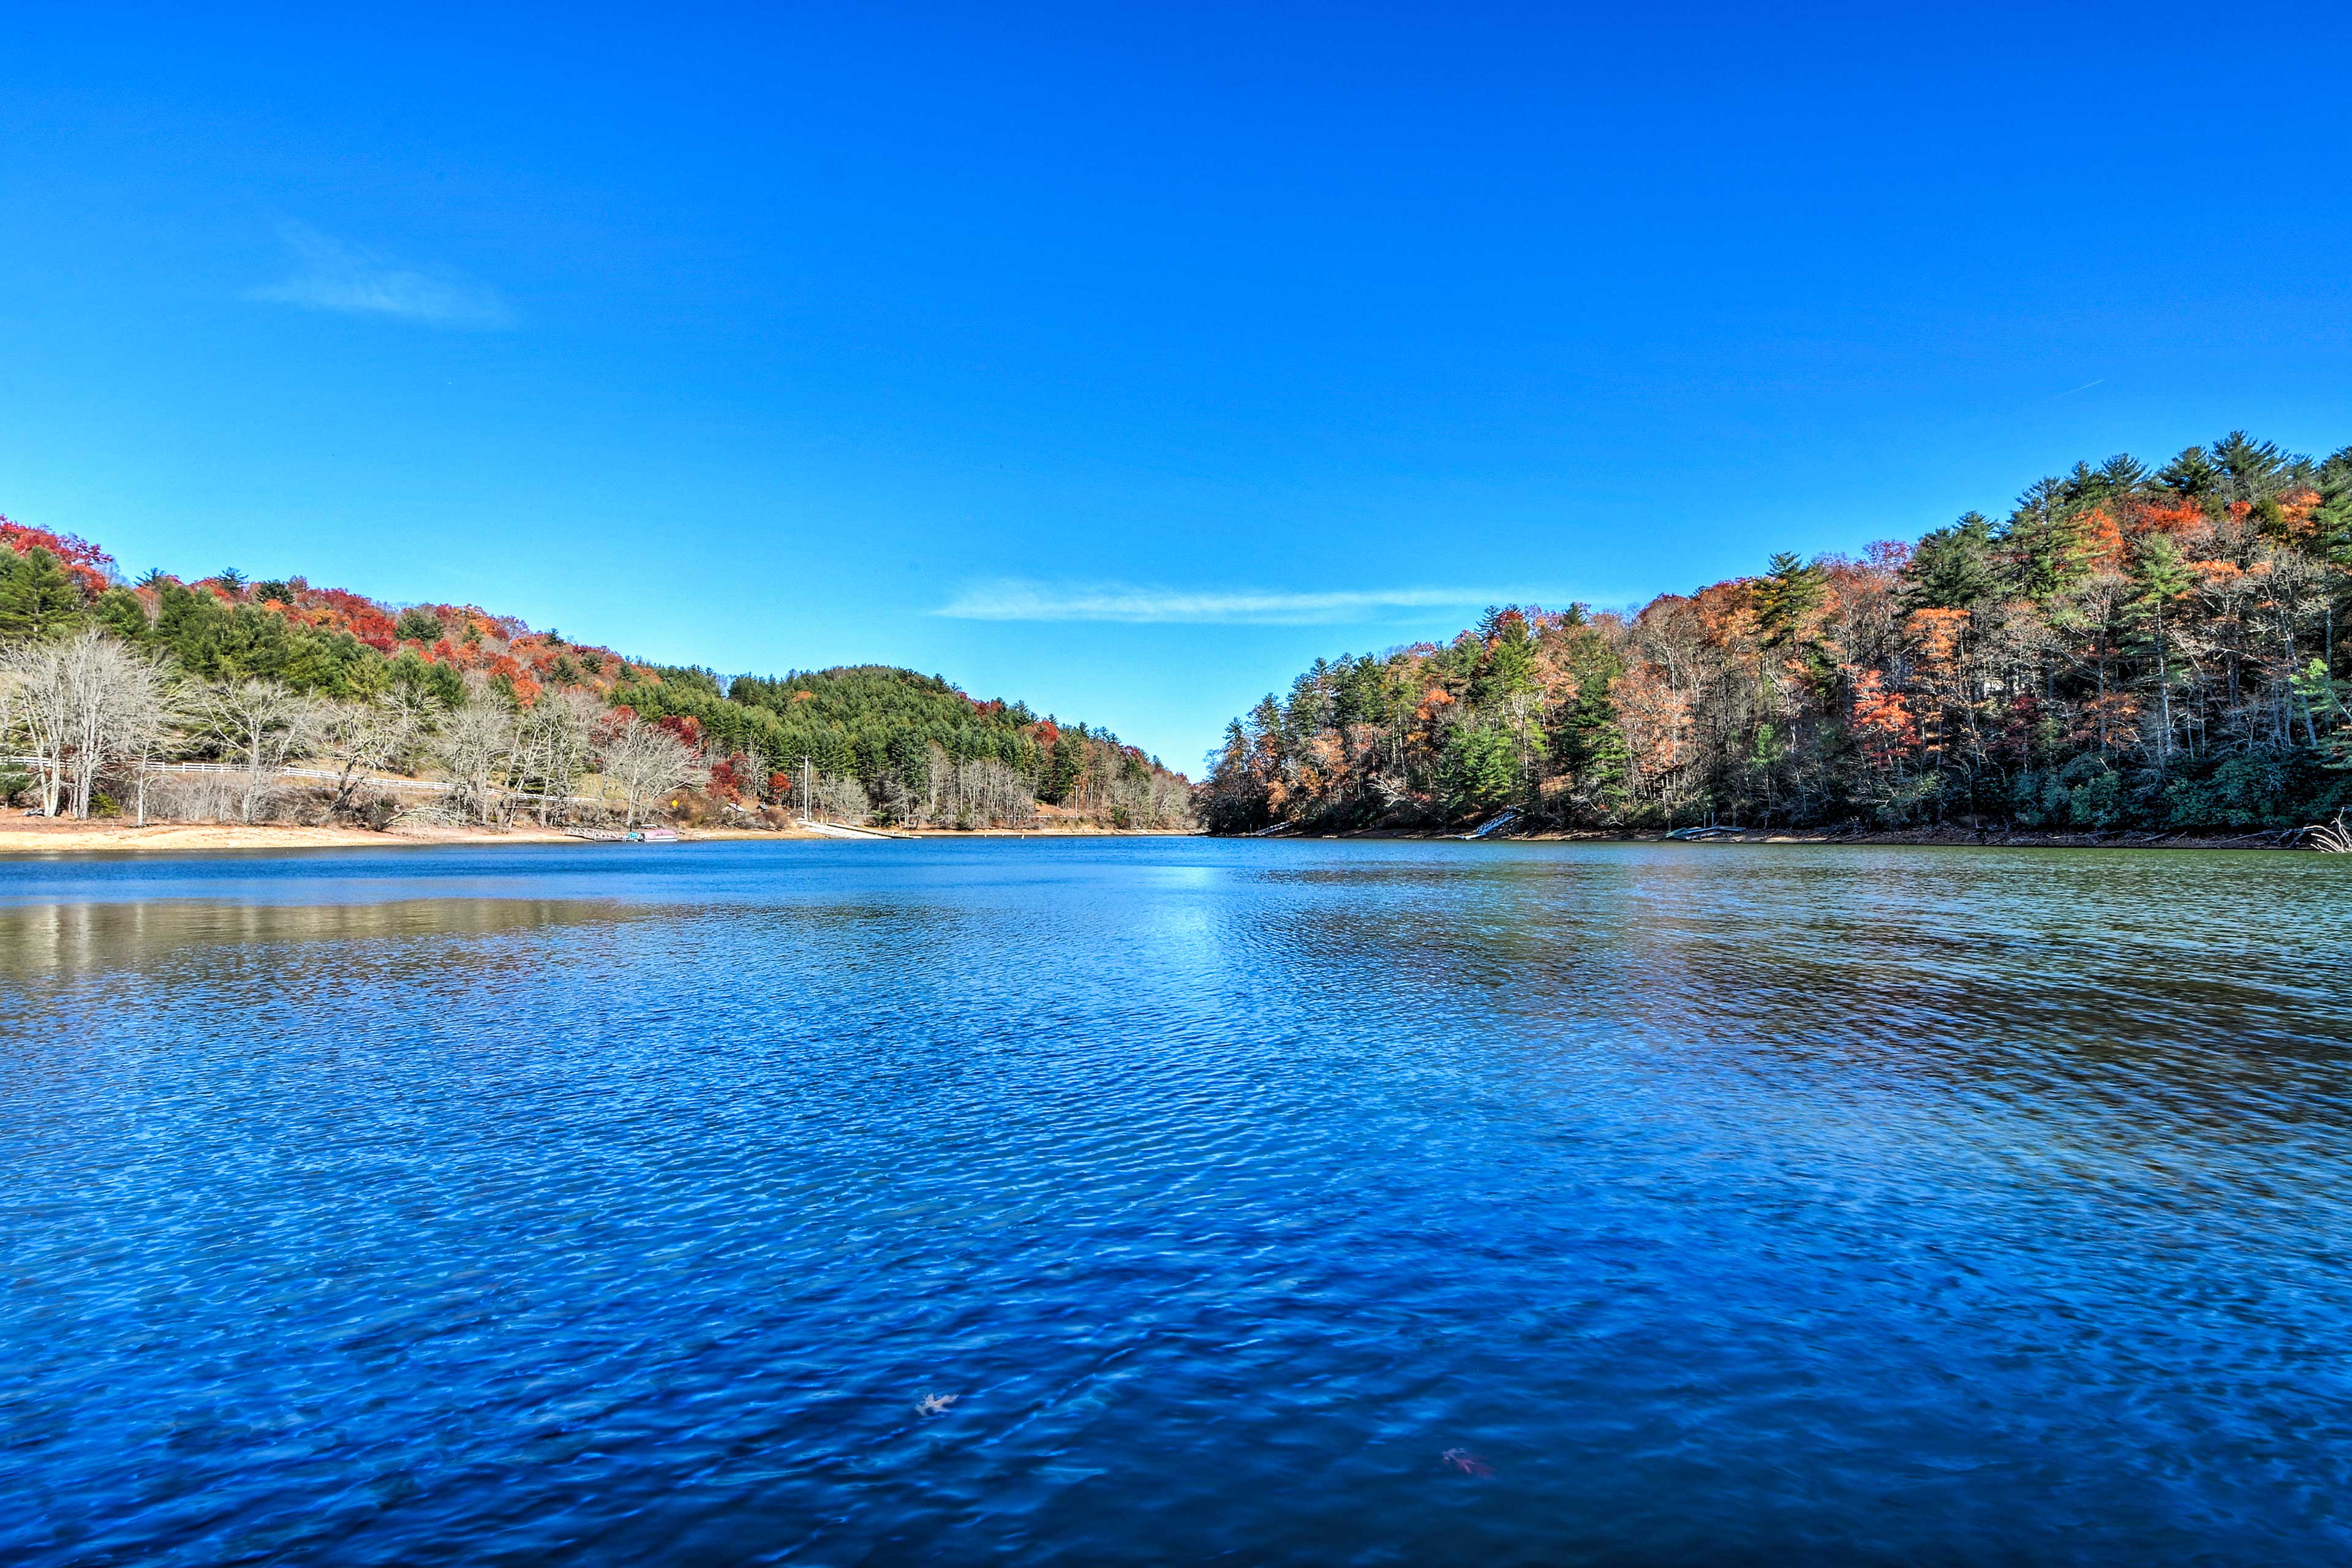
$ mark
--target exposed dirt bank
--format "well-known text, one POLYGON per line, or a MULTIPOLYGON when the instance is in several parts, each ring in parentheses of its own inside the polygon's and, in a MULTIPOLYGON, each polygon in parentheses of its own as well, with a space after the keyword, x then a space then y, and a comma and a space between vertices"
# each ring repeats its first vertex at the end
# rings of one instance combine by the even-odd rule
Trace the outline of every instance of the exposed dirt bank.
POLYGON ((482 828, 425 827, 383 832, 357 828, 222 824, 151 824, 143 827, 113 820, 72 821, 11 816, 0 820, 0 855, 100 851, 206 851, 263 849, 384 847, 470 843, 497 844, 575 842, 560 834, 533 826, 500 832, 482 828))

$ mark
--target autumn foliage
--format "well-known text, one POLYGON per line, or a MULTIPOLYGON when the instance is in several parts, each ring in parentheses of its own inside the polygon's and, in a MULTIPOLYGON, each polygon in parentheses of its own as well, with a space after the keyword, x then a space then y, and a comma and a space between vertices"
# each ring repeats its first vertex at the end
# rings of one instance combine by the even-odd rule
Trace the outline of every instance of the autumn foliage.
POLYGON ((1334 827, 1459 824, 1512 806, 1533 825, 1986 825, 2060 829, 2284 827, 2316 819, 2352 797, 2352 655, 2340 633, 2352 586, 2352 447, 2317 463, 2235 434, 2152 471, 2126 457, 2036 482, 2000 522, 1974 512, 1915 542, 1874 543, 1860 558, 1775 556, 1764 572, 1621 612, 1502 606, 1452 641, 1318 663, 1231 725, 1202 790, 1202 811, 1217 828, 1241 832, 1280 822, 1334 827))
POLYGON ((233 571, 187 582, 159 571, 127 584, 105 552, 79 538, 0 521, 0 637, 47 637, 90 622, 203 683, 261 680, 303 694, 368 704, 393 697, 446 713, 488 702, 525 716, 553 696, 589 701, 607 715, 593 738, 602 744, 639 718, 698 759, 709 800, 746 808, 778 803, 806 810, 793 792, 822 774, 837 806, 862 794, 865 812, 888 819, 982 823, 1037 809, 1114 826, 1171 826, 1189 818, 1189 784, 1106 731, 1035 714, 1019 702, 974 700, 940 678, 878 667, 723 679, 711 670, 637 659, 467 604, 388 605, 344 589, 318 587, 300 577, 257 582, 233 571))

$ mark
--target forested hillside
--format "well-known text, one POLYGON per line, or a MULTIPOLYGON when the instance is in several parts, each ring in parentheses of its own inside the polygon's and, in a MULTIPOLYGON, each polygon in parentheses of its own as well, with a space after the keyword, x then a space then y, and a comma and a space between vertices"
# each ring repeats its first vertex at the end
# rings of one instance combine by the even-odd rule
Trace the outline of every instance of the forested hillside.
POLYGON ((157 571, 126 583, 106 552, 82 539, 0 521, 0 751, 23 757, 0 772, 0 787, 60 809, 106 808, 165 759, 215 759, 246 764, 256 778, 239 808, 251 816, 265 773, 304 759, 424 770, 448 776, 461 808, 488 818, 526 798, 543 815, 591 773, 625 779, 632 818, 661 797, 740 808, 798 806, 803 760, 817 806, 836 818, 973 826, 1030 820, 1041 802, 1057 816, 1118 826, 1172 826, 1189 822, 1189 784, 1107 731, 1034 714, 1022 704, 971 699, 940 678, 877 667, 723 679, 709 669, 659 666, 465 605, 392 605, 300 580, 251 581, 233 570, 189 583, 157 571))
POLYGON ((1775 555, 1761 574, 1661 597, 1633 613, 1498 607, 1452 642, 1322 661, 1230 726, 1202 798, 1213 828, 1241 832, 1274 823, 1429 827, 1517 807, 1549 826, 1995 824, 2042 829, 2242 828, 2304 825, 2352 801, 2352 657, 2338 634, 2352 584, 2352 447, 2317 462, 2236 433, 2152 470, 2126 456, 2035 482, 1999 521, 1974 511, 1912 543, 1874 543, 1858 557, 1775 555))

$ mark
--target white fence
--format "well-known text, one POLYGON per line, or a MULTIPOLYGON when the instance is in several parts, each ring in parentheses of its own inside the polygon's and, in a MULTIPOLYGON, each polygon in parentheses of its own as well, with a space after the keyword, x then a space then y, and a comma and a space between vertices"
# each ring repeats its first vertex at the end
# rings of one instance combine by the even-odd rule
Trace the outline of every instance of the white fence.
MULTIPOLYGON (((450 781, 423 780, 373 774, 358 776, 352 783, 382 789, 444 794, 455 788, 450 781)), ((152 764, 146 770, 152 774, 175 773, 246 774, 248 770, 241 765, 217 763, 179 763, 152 764)), ((536 792, 508 790, 502 792, 510 798, 534 801, 552 799, 593 805, 610 805, 620 804, 604 797, 579 795, 554 796, 536 792)), ((271 769, 272 776, 341 783, 345 776, 338 770, 294 767, 271 769)), ((26 756, 0 756, 0 765, 43 766, 43 759, 26 756)))

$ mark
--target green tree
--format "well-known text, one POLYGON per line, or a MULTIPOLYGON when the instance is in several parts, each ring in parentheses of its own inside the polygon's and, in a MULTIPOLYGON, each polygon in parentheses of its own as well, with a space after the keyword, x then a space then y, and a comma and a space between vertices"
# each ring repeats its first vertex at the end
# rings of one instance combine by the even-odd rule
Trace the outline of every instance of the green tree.
POLYGON ((1459 728, 1449 741, 1444 758, 1444 776, 1447 793, 1459 810, 1490 810, 1514 801, 1520 794, 1520 740, 1507 727, 1495 724, 1475 724, 1459 728))
POLYGON ((908 728, 893 733, 885 749, 887 768, 911 793, 919 794, 929 789, 930 771, 928 744, 922 731, 908 728))
POLYGON ((98 625, 125 642, 144 646, 152 641, 152 628, 145 605, 136 595, 117 585, 100 595, 91 609, 92 617, 98 625))
POLYGON ((2000 596, 2000 578, 1995 563, 1992 524, 1985 515, 1971 510, 1949 527, 1931 531, 1919 541, 1903 574, 1902 605, 1906 610, 1944 609, 1977 612, 2000 596))
POLYGON ((2042 605, 2070 592, 2089 574, 2091 552, 2081 508, 2071 500, 2069 480, 2044 479, 2024 492, 2000 536, 2000 542, 2009 554, 2012 577, 2022 595, 2042 605))
POLYGON ((443 623, 436 613, 421 607, 411 607, 401 612, 395 622, 394 635, 399 640, 421 642, 429 645, 440 639, 444 634, 443 623))
POLYGON ((2183 499, 2209 505, 2218 502, 2223 479, 2201 447, 2192 447, 2185 449, 2157 473, 2157 482, 2183 499))
POLYGON ((2183 560, 2179 546, 2168 535, 2155 533, 2142 541, 2130 574, 2137 592, 2132 606, 2151 620, 2162 728, 2159 738, 2158 766, 2168 767, 2172 735, 2171 682, 2164 615, 2167 605, 2189 595, 2196 581, 2183 560))
POLYGON ((1338 661, 1333 721, 1339 727, 1392 723, 1410 704, 1400 705, 1407 690, 1391 666, 1368 655, 1350 658, 1345 655, 1338 661))
POLYGON ((2144 465, 2125 453, 2109 458, 2095 469, 2080 461, 2063 482, 2063 500, 2070 506, 2097 505, 2132 494, 2146 483, 2149 475, 2144 465))
POLYGON ((54 554, 39 547, 21 555, 0 546, 0 639, 48 639, 78 629, 85 620, 82 594, 54 554))
POLYGON ((1080 775, 1084 761, 1084 747, 1081 738, 1074 731, 1065 731, 1056 741, 1046 762, 1044 777, 1039 781, 1039 797, 1052 804, 1067 803, 1080 775))
POLYGON ((2212 446, 2210 467, 2219 479, 2218 489, 2223 500, 2232 502, 2259 503, 2274 497, 2290 483, 2302 460, 2291 457, 2272 442, 2255 442, 2245 431, 2233 431, 2212 446))
POLYGON ((1473 680, 1473 700, 1483 707, 1496 707, 1537 690, 1538 683, 1535 673, 1536 645, 1524 613, 1515 606, 1488 610, 1481 624, 1480 635, 1485 646, 1473 680))
POLYGON ((1590 808, 1604 816, 1620 811, 1628 797, 1630 755, 1617 711, 1602 682, 1583 682, 1577 700, 1568 707, 1557 731, 1554 754, 1570 777, 1577 794, 1590 808))
POLYGON ((1813 641, 1809 623, 1827 598, 1827 574, 1818 564, 1806 564, 1794 552, 1782 552, 1771 556, 1767 574, 1756 582, 1753 591, 1755 616, 1766 647, 1775 647, 1813 641))

